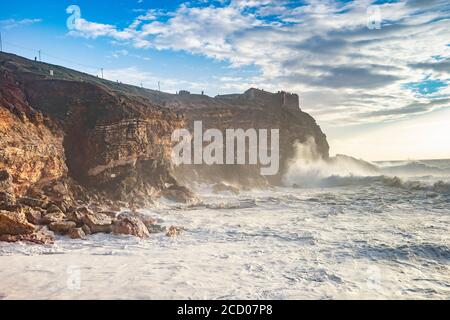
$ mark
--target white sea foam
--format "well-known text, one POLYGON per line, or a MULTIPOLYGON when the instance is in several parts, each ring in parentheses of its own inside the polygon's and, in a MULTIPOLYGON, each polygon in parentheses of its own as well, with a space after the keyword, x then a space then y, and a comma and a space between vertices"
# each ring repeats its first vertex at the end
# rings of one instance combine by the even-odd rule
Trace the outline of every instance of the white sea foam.
POLYGON ((60 237, 54 247, 46 247, 0 243, 0 298, 11 299, 24 298, 28 299, 67 298, 81 299, 110 298, 129 299, 262 299, 397 298, 420 299, 427 298, 450 299, 450 203, 449 184, 441 181, 450 181, 447 176, 406 177, 398 178, 373 172, 373 165, 343 157, 335 162, 325 162, 312 155, 309 161, 294 162, 286 181, 289 187, 264 190, 242 191, 238 196, 231 193, 213 194, 210 187, 204 185, 197 188, 204 202, 203 206, 187 207, 165 201, 146 211, 149 215, 162 218, 162 225, 181 225, 188 230, 178 238, 167 238, 163 234, 152 236, 149 240, 105 235, 96 235, 80 242, 60 237), (287 182, 298 185, 293 189, 287 182))

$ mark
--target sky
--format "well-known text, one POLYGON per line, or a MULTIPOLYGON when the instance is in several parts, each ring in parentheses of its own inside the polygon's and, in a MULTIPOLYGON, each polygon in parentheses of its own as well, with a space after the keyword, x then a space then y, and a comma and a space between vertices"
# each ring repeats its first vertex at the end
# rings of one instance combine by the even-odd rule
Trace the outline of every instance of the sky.
POLYGON ((40 49, 42 60, 97 75, 103 70, 105 78, 155 89, 160 81, 161 90, 173 93, 183 89, 198 93, 202 91, 209 95, 243 92, 251 87, 272 91, 285 90, 299 94, 302 109, 313 116, 328 137, 332 154, 345 154, 372 161, 379 160, 432 159, 450 158, 450 2, 446 0, 354 0, 214 0, 171 1, 167 0, 81 0, 36 0, 0 1, 0 30, 3 42, 3 50, 34 59, 40 49))

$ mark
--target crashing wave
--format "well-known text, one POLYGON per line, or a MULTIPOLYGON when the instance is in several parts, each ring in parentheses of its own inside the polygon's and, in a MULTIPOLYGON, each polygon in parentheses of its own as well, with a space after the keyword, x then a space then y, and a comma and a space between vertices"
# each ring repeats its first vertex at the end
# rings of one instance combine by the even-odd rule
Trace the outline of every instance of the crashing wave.
MULTIPOLYGON (((405 189, 413 191, 429 191, 444 194, 450 194, 450 184, 444 181, 435 182, 437 177, 444 178, 450 177, 450 171, 447 167, 443 167, 418 161, 400 163, 396 162, 375 164, 366 161, 343 155, 338 155, 325 160, 319 155, 314 139, 310 138, 305 143, 296 145, 296 156, 291 162, 283 180, 284 186, 299 188, 323 188, 357 186, 368 186, 377 184, 385 186, 405 189), (417 180, 418 177, 425 178, 429 177, 432 182, 417 180), (408 179, 412 177, 416 180, 408 179)), ((448 166, 449 161, 441 161, 448 166)))

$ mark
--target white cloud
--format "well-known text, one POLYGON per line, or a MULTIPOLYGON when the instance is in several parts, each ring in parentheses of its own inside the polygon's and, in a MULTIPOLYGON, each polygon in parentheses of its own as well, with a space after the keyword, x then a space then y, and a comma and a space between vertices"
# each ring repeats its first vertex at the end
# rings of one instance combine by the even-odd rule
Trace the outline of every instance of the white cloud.
POLYGON ((42 19, 24 19, 20 20, 12 19, 8 19, 6 20, 0 20, 0 28, 7 29, 11 29, 23 26, 27 26, 38 23, 42 22, 42 19))
MULTIPOLYGON (((450 60, 450 19, 444 9, 450 7, 445 1, 436 0, 429 2, 414 0, 379 5, 383 27, 379 30, 367 29, 369 0, 358 0, 346 3, 331 0, 307 1, 305 5, 292 6, 292 2, 281 0, 233 0, 226 4, 197 6, 182 4, 174 13, 151 10, 137 17, 130 27, 120 30, 113 25, 95 23, 80 19, 76 22, 75 34, 89 38, 108 37, 122 44, 142 48, 182 51, 205 56, 216 60, 228 61, 234 69, 246 65, 255 65, 261 69, 260 76, 248 78, 239 74, 240 81, 224 78, 218 80, 224 90, 244 89, 248 85, 274 90, 284 89, 301 93, 304 108, 314 114, 320 114, 322 121, 332 124, 386 121, 407 117, 415 113, 428 112, 434 108, 419 108, 433 101, 434 96, 420 97, 404 88, 405 82, 419 82, 426 77, 437 78, 448 81, 448 73, 445 69, 445 64, 438 65, 431 60, 434 55, 450 60), (159 19, 163 14, 166 19, 159 19)), ((448 95, 448 89, 443 89, 441 94, 448 95)))
POLYGON ((122 49, 123 50, 118 50, 113 52, 110 56, 117 59, 124 56, 128 56, 129 54, 128 50, 122 49))

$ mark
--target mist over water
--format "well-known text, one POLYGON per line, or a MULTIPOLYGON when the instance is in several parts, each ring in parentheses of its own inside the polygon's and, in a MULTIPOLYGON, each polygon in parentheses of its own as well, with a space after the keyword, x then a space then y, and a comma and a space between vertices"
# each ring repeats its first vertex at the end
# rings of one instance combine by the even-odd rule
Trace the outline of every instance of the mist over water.
POLYGON ((288 170, 284 177, 284 184, 287 186, 310 187, 324 187, 328 186, 327 179, 334 177, 353 177, 376 176, 380 174, 377 167, 368 163, 350 157, 342 156, 338 156, 328 159, 323 159, 317 150, 317 147, 314 138, 310 138, 303 144, 297 143, 296 147, 296 155, 294 159, 291 159, 288 170))
POLYGON ((395 187, 420 190, 427 190, 445 193, 450 193, 450 160, 401 161, 390 161, 373 163, 343 155, 338 155, 325 160, 319 153, 313 138, 309 138, 305 143, 296 145, 296 156, 291 161, 283 180, 284 184, 289 187, 302 188, 324 188, 362 185, 381 184, 387 187, 395 187))

